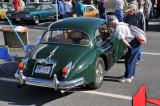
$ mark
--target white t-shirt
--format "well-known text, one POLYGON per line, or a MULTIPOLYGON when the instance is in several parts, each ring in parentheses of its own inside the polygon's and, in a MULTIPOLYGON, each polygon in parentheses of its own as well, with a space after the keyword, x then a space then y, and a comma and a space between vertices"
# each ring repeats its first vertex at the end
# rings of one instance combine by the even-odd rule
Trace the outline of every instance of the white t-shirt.
POLYGON ((34 0, 34 3, 39 3, 39 0, 34 0))
POLYGON ((73 3, 67 2, 65 6, 66 10, 66 12, 72 12, 73 5, 71 4, 73 3))
POLYGON ((20 5, 24 7, 25 5, 25 3, 21 0, 20 1, 20 5))
POLYGON ((124 38, 127 42, 131 42, 135 37, 131 32, 127 24, 123 22, 120 22, 116 24, 116 33, 118 34, 116 34, 119 40, 123 39, 124 38))

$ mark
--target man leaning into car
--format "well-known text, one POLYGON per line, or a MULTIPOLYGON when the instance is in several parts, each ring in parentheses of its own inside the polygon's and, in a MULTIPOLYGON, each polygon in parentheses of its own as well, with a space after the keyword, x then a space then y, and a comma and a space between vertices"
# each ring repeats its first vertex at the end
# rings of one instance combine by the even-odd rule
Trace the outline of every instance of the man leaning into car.
POLYGON ((135 70, 137 58, 139 50, 141 45, 134 35, 131 32, 127 24, 123 22, 118 22, 118 19, 115 17, 110 17, 112 18, 108 19, 108 23, 110 27, 116 29, 116 35, 120 41, 128 47, 128 50, 126 54, 125 61, 125 73, 123 78, 119 79, 120 82, 131 82, 131 79, 132 81, 134 74, 135 76, 135 70))

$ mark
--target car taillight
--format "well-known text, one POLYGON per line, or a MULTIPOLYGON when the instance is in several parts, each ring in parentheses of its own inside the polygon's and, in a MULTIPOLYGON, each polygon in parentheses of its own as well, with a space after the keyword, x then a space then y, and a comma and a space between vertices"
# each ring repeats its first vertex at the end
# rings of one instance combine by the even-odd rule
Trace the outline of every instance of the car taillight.
POLYGON ((19 70, 23 70, 23 63, 22 61, 19 65, 19 70))
POLYGON ((62 70, 63 76, 66 76, 67 74, 67 67, 64 67, 62 70))
POLYGON ((63 79, 66 79, 71 70, 72 62, 71 62, 62 69, 63 79))

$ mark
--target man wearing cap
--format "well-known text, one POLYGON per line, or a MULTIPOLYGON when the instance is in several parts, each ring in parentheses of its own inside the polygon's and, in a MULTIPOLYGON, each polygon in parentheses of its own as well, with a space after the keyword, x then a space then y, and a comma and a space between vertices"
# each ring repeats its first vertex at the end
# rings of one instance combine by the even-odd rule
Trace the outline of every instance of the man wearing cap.
POLYGON ((133 75, 135 74, 136 60, 137 60, 138 52, 140 48, 140 44, 141 45, 137 39, 131 32, 127 24, 123 22, 117 22, 119 21, 115 18, 117 17, 113 17, 109 19, 108 18, 108 23, 110 27, 115 29, 116 31, 115 37, 116 36, 117 36, 119 40, 123 42, 123 44, 125 44, 128 48, 128 50, 126 54, 125 61, 125 73, 123 78, 119 79, 120 82, 131 82, 132 78, 133 80, 133 75))
MULTIPOLYGON (((126 11, 124 19, 124 22, 130 24, 128 25, 132 25, 135 26, 139 28, 145 32, 146 29, 145 22, 144 14, 142 12, 138 11, 135 5, 133 4, 131 4, 127 11, 126 11)), ((141 50, 140 48, 139 54, 137 58, 137 64, 141 63, 140 62, 141 56, 141 50)))

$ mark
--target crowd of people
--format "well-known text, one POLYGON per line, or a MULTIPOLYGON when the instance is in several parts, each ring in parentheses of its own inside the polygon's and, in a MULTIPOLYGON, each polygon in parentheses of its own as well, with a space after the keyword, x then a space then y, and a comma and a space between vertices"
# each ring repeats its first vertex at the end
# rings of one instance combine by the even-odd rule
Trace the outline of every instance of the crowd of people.
MULTIPOLYGON (((151 18, 155 18, 160 16, 160 0, 128 0, 115 0, 115 15, 121 23, 122 22, 123 22, 124 15, 124 11, 123 11, 127 4, 132 4, 136 5, 136 8, 139 12, 139 10, 143 9, 144 17, 145 15, 146 25, 147 30, 148 28, 148 19, 151 18), (142 5, 141 1, 144 1, 144 4, 142 5)), ((73 12, 76 13, 77 17, 82 16, 83 16, 84 12, 84 8, 83 3, 87 3, 89 2, 86 2, 91 0, 59 0, 58 1, 58 8, 59 14, 61 18, 67 17, 71 17, 73 16, 73 12)), ((106 16, 107 10, 107 6, 106 8, 107 0, 92 0, 91 1, 90 3, 93 4, 95 4, 95 7, 97 7, 99 11, 99 17, 107 20, 107 14, 106 16)), ((25 5, 26 4, 30 3, 30 0, 13 0, 12 4, 13 3, 16 10, 22 10, 25 5)), ((39 0, 34 0, 34 3, 39 3, 39 0)))

